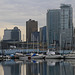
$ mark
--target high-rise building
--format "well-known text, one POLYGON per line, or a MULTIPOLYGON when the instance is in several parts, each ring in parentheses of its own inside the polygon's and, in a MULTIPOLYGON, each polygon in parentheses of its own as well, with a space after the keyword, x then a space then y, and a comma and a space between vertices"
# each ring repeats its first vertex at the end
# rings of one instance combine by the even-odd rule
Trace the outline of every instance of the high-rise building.
POLYGON ((66 48, 67 46, 67 48, 71 47, 73 38, 73 21, 72 23, 73 19, 73 15, 72 12, 73 14, 72 8, 70 4, 61 4, 60 9, 56 9, 50 10, 47 11, 47 37, 48 47, 50 48, 55 45, 52 44, 55 44, 57 48, 59 46, 62 48, 66 48))
POLYGON ((61 29, 61 33, 60 31, 61 37, 61 47, 66 47, 64 46, 69 47, 72 45, 73 33, 73 16, 72 12, 73 14, 72 8, 70 4, 61 4, 60 9, 61 7, 61 14, 60 12, 61 17, 60 15, 61 19, 60 17, 61 29))
POLYGON ((3 40, 12 41, 21 41, 21 33, 20 29, 17 28, 19 27, 14 27, 14 29, 5 29, 4 32, 3 40))
POLYGON ((75 49, 75 29, 74 27, 73 36, 73 46, 75 49))
POLYGON ((58 47, 59 43, 60 31, 60 9, 51 9, 53 10, 48 10, 47 13, 47 40, 48 48, 50 48, 54 47, 54 45, 55 43, 58 47))
POLYGON ((46 43, 46 26, 42 27, 40 29, 40 42, 42 42, 46 43))
POLYGON ((11 31, 13 30, 9 29, 5 29, 4 32, 3 40, 11 40, 11 31))
POLYGON ((34 20, 28 19, 30 20, 26 22, 26 41, 30 42, 31 40, 31 33, 39 31, 38 30, 38 22, 34 20))

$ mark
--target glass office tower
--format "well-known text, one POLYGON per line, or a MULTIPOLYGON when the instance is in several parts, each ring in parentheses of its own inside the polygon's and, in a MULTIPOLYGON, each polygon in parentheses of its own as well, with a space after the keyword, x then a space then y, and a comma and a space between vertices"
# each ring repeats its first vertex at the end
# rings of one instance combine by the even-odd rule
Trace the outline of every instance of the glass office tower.
POLYGON ((60 9, 54 9, 52 10, 48 10, 47 13, 47 40, 48 48, 53 48, 55 44, 55 47, 58 47, 59 45, 60 31, 60 9))
POLYGON ((61 14, 60 12, 61 17, 60 15, 61 19, 60 17, 61 29, 61 34, 60 32, 61 36, 61 47, 64 48, 69 49, 70 48, 72 44, 73 34, 73 21, 72 23, 73 19, 73 15, 72 12, 73 14, 72 8, 70 4, 61 4, 60 9, 61 7, 61 14))
POLYGON ((55 47, 61 47, 63 49, 71 49, 72 45, 73 35, 73 21, 72 23, 73 19, 73 15, 72 12, 73 14, 72 8, 70 4, 61 4, 60 9, 56 9, 50 10, 47 11, 47 38, 48 48, 52 48, 54 43, 55 45, 55 47))

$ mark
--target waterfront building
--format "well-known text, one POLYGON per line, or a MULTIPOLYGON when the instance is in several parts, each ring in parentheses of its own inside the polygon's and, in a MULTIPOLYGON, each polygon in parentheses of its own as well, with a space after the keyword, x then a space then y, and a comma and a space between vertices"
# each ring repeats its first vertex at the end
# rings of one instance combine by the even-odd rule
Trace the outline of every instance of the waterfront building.
POLYGON ((4 32, 3 40, 11 40, 11 31, 13 30, 9 29, 5 29, 4 32))
POLYGON ((42 27, 40 29, 40 42, 42 42, 46 43, 46 26, 42 27))
POLYGON ((4 32, 3 40, 10 41, 21 41, 21 33, 20 29, 17 28, 19 27, 14 27, 14 29, 5 29, 4 32))
POLYGON ((61 8, 60 18, 61 17, 60 19, 61 29, 60 35, 61 33, 61 47, 65 48, 67 47, 68 49, 72 44, 73 38, 73 13, 72 15, 73 11, 72 8, 70 4, 61 4, 60 8, 61 8), (65 47, 65 46, 66 46, 66 47, 65 47))
POLYGON ((19 27, 14 27, 14 29, 12 29, 11 36, 11 40, 16 41, 21 41, 21 33, 20 29, 17 28, 19 27))
POLYGON ((53 10, 48 10, 47 13, 47 42, 48 48, 53 48, 55 43, 57 47, 58 45, 59 47, 59 43, 60 33, 60 9, 51 9, 53 10))
POLYGON ((55 46, 56 47, 60 47, 66 49, 71 49, 73 38, 73 16, 72 12, 73 14, 72 8, 70 4, 61 4, 60 9, 56 9, 48 10, 47 13, 47 40, 48 48, 53 48, 55 46))
POLYGON ((30 42, 31 40, 31 33, 39 31, 38 30, 38 22, 34 20, 29 19, 29 21, 26 21, 26 41, 30 42))
POLYGON ((38 32, 35 32, 31 33, 31 41, 38 42, 39 42, 40 38, 40 33, 38 32))

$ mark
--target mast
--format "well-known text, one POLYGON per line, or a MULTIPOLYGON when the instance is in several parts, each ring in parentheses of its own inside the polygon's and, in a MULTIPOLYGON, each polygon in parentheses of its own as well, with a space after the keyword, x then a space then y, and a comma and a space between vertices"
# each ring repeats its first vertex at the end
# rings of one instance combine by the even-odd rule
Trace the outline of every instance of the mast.
POLYGON ((34 34, 33 36, 33 50, 34 48, 34 34))
POLYGON ((23 39, 22 44, 22 48, 24 48, 24 42, 23 44, 24 40, 24 33, 23 35, 23 39))
POLYGON ((71 40, 70 42, 70 51, 71 49, 71 40))
POLYGON ((27 40, 27 53, 28 51, 28 38, 27 40))
POLYGON ((61 32, 60 34, 60 53, 61 51, 61 32))
POLYGON ((38 52, 38 36, 37 38, 37 54, 38 52))
POLYGON ((44 35, 43 37, 43 52, 44 50, 44 35))
POLYGON ((56 46, 55 39, 55 31, 54 34, 54 51, 55 49, 55 44, 56 46))

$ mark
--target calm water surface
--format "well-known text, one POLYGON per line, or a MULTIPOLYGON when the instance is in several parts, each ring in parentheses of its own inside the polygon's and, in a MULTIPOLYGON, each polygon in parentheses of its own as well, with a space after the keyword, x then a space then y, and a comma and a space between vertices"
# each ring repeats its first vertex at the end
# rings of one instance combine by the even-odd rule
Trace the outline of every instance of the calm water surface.
POLYGON ((66 61, 62 60, 53 60, 47 59, 49 60, 30 60, 26 61, 14 60, 9 60, 1 62, 0 63, 0 75, 75 75, 75 60, 64 60, 66 61))

